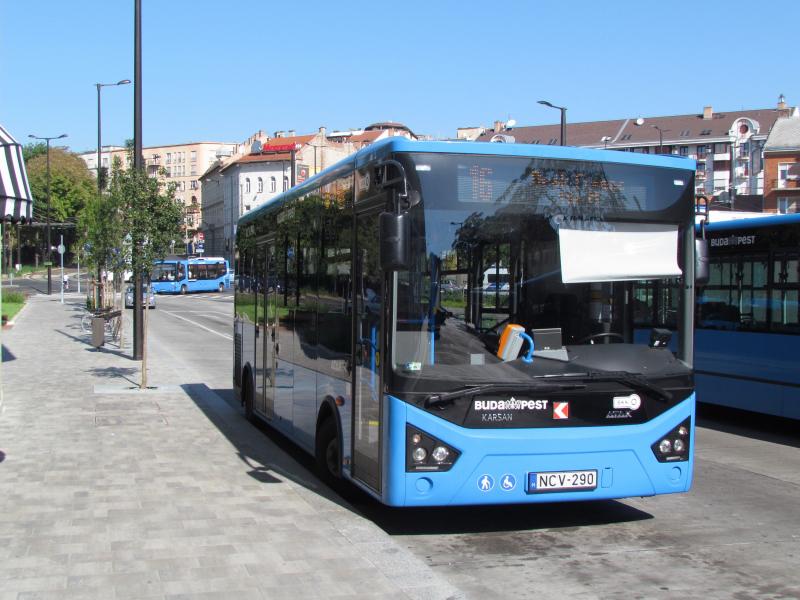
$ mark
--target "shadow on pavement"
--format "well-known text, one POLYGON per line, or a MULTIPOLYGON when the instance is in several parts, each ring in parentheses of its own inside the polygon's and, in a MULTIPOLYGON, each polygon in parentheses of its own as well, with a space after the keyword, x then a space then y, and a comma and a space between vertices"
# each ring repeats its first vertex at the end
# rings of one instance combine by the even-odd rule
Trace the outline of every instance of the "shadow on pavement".
POLYGON ((697 426, 752 439, 780 444, 800 449, 800 431, 797 420, 752 412, 728 407, 697 403, 697 426))
POLYGON ((182 387, 211 421, 237 449, 237 454, 251 477, 266 484, 280 481, 273 473, 289 479, 353 512, 371 521, 390 535, 422 535, 522 531, 586 526, 639 521, 653 518, 651 514, 617 501, 604 501, 526 505, 478 506, 422 508, 395 508, 384 506, 352 485, 341 495, 324 484, 314 474, 314 459, 298 446, 265 424, 252 424, 264 435, 255 437, 236 400, 232 389, 210 389, 203 384, 189 384, 182 387), (220 398, 228 408, 227 415, 222 415, 213 408, 213 402, 219 403, 220 398))
POLYGON ((140 368, 116 367, 106 367, 102 368, 98 367, 87 370, 89 373, 96 377, 112 379, 122 378, 133 384, 138 386, 140 382, 130 378, 141 373, 140 368))
POLYGON ((16 356, 12 353, 8 349, 5 345, 2 345, 2 362, 5 363, 10 362, 16 360, 16 356))
POLYGON ((267 484, 280 483, 283 479, 287 479, 343 507, 352 510, 345 500, 324 484, 313 473, 315 460, 280 434, 265 425, 248 422, 236 402, 232 389, 212 390, 204 384, 183 384, 182 388, 209 419, 236 449, 236 453, 248 475, 259 482, 267 484))
POLYGON ((527 531, 579 527, 646 520, 654 518, 651 514, 617 501, 600 501, 492 506, 469 506, 422 508, 390 508, 374 502, 368 505, 355 504, 356 509, 364 516, 372 521, 390 535, 427 535, 527 531))

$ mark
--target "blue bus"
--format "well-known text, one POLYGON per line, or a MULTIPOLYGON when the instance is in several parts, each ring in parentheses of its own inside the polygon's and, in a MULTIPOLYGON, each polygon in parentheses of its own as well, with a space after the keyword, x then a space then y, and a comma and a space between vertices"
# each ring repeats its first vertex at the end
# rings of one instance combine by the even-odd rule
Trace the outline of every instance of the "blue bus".
POLYGON ((151 282, 153 290, 158 293, 170 293, 185 294, 189 292, 210 291, 217 291, 222 292, 231 287, 228 261, 221 257, 204 257, 202 258, 186 258, 168 259, 155 262, 151 276, 151 282))
MULTIPOLYGON (((776 416, 800 419, 800 371, 797 367, 800 346, 800 214, 766 216, 714 222, 714 215, 705 227, 709 248, 709 281, 698 288, 696 314, 696 384, 700 399, 704 402, 776 416)), ((649 309, 643 325, 669 327, 673 325, 671 299, 676 290, 675 286, 659 281, 661 288, 648 295, 649 309)))
POLYGON ((315 457, 323 477, 332 483, 351 482, 379 501, 392 506, 473 505, 607 499, 688 491, 692 482, 695 402, 693 385, 694 225, 694 161, 679 158, 551 146, 410 141, 397 136, 366 148, 241 217, 237 230, 233 384, 248 418, 264 421, 315 457), (677 334, 655 328, 643 344, 634 343, 633 281, 682 277, 677 334), (491 268, 509 284, 490 288, 483 285, 491 268))

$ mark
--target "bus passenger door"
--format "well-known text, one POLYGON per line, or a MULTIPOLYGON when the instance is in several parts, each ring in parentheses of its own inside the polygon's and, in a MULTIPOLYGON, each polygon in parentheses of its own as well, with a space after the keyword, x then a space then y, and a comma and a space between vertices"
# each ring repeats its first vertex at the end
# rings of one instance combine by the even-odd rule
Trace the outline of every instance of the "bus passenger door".
POLYGON ((255 378, 254 410, 262 416, 265 412, 265 399, 264 395, 265 379, 265 349, 267 340, 265 318, 265 298, 264 294, 266 274, 266 246, 262 244, 256 247, 253 266, 254 270, 255 324, 255 360, 254 364, 255 378))
POLYGON ((354 386, 352 470, 353 476, 376 491, 381 492, 381 379, 380 375, 382 338, 381 323, 383 300, 383 278, 379 260, 379 231, 378 222, 379 212, 357 215, 356 240, 353 270, 353 299, 355 315, 354 372, 354 386))
POLYGON ((260 342, 263 346, 263 414, 268 420, 272 420, 274 416, 275 384, 275 336, 277 305, 277 293, 274 283, 276 279, 275 248, 274 242, 268 242, 265 249, 265 275, 263 289, 259 291, 264 308, 264 325, 260 342))

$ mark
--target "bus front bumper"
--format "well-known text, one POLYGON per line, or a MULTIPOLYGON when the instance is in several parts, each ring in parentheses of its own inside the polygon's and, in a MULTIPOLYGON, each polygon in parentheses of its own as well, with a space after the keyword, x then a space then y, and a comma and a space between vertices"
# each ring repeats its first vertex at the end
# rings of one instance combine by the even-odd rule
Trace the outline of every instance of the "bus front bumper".
MULTIPOLYGON (((635 425, 545 428, 537 429, 467 429, 453 424, 390 396, 388 400, 391 449, 388 462, 383 501, 394 506, 474 505, 489 504, 552 502, 622 498, 689 491, 692 482, 693 464, 695 394, 647 423, 635 425), (406 423, 451 446, 461 453, 450 470, 442 472, 406 472, 406 423), (689 417, 693 418, 689 436, 689 459, 676 462, 659 462, 651 446, 689 417), (558 474, 595 472, 594 478, 588 476, 591 489, 559 489, 555 491, 535 488, 536 474, 558 474)), ((556 483, 559 477, 548 476, 556 483)))

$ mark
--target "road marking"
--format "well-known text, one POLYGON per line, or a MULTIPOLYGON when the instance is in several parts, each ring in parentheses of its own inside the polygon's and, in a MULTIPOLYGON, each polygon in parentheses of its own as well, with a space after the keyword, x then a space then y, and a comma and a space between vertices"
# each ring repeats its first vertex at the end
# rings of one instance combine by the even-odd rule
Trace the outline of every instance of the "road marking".
POLYGON ((199 327, 202 329, 231 341, 234 339, 230 336, 226 335, 213 330, 201 324, 181 316, 175 313, 163 310, 160 312, 170 315, 194 325, 199 327))

